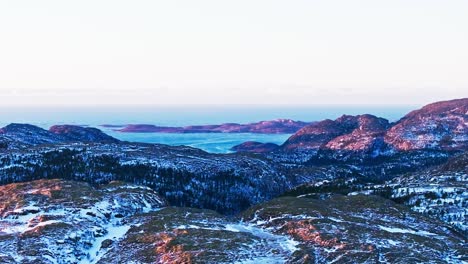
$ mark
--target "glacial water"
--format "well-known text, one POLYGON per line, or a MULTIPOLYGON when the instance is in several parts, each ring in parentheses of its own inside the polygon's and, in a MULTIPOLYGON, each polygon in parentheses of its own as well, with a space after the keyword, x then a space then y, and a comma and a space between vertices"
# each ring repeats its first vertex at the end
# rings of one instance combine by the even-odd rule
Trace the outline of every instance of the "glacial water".
POLYGON ((240 106, 222 107, 218 106, 206 107, 130 107, 79 107, 41 108, 28 107, 24 108, 0 108, 0 126, 4 126, 10 123, 28 123, 48 129, 53 124, 70 124, 96 127, 121 140, 151 143, 159 143, 171 145, 186 145, 202 149, 209 152, 220 153, 227 153, 232 146, 248 141, 270 142, 280 144, 284 142, 290 135, 286 134, 272 135, 244 133, 208 133, 186 134, 152 133, 123 133, 114 131, 113 128, 102 127, 103 124, 121 125, 130 124, 151 124, 163 126, 175 126, 198 125, 229 123, 246 123, 283 118, 305 121, 317 121, 325 119, 334 119, 344 114, 354 115, 367 113, 379 116, 395 121, 417 106, 363 106, 359 107, 353 106, 323 106, 309 107, 305 106, 297 107, 266 107, 240 106))

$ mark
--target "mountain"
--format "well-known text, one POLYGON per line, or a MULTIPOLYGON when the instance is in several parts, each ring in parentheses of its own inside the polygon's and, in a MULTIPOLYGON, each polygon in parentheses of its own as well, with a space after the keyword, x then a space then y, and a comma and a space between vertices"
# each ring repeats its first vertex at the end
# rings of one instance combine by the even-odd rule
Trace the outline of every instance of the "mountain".
POLYGON ((60 125, 52 126, 48 131, 39 127, 28 124, 22 124, 12 123, 0 129, 0 149, 19 149, 31 146, 46 144, 56 144, 66 142, 91 142, 112 143, 116 143, 120 141, 112 137, 95 128, 89 128, 71 125, 60 125))
POLYGON ((57 135, 48 131, 33 125, 12 123, 0 129, 0 138, 6 142, 10 142, 18 144, 33 145, 53 143, 63 142, 67 139, 61 135, 57 135))
POLYGON ((104 133, 100 130, 95 128, 89 127, 85 127, 70 125, 55 125, 51 127, 50 126, 49 131, 57 135, 64 137, 68 141, 92 142, 116 143, 120 141, 104 133))
POLYGON ((349 116, 345 115, 335 120, 326 120, 306 126, 290 137, 280 148, 285 151, 318 150, 322 149, 364 152, 372 152, 376 155, 382 152, 417 150, 425 149, 444 150, 464 150, 468 148, 468 98, 433 103, 410 113, 394 124, 390 124, 387 120, 370 115, 349 116))
POLYGON ((389 126, 389 122, 385 119, 366 114, 355 116, 344 115, 336 120, 326 120, 307 126, 303 128, 293 135, 281 146, 283 150, 296 150, 307 149, 316 150, 324 148, 336 150, 371 150, 374 146, 382 143, 384 134, 386 130, 389 126))
POLYGON ((355 121, 355 128, 349 133, 337 137, 329 141, 325 146, 325 148, 335 150, 370 151, 380 149, 383 143, 383 139, 386 129, 388 129, 390 125, 388 120, 370 115, 361 115, 354 117, 348 117, 346 118, 355 121))
POLYGON ((147 124, 138 124, 126 125, 125 127, 115 130, 121 132, 144 133, 250 133, 273 134, 290 134, 311 123, 287 119, 275 119, 277 120, 266 121, 262 121, 255 123, 244 124, 228 123, 217 125, 203 125, 179 127, 166 127, 147 124))
POLYGON ((468 98, 439 102, 427 105, 420 109, 413 111, 405 116, 389 129, 385 136, 385 142, 398 150, 427 149, 468 149, 468 98))

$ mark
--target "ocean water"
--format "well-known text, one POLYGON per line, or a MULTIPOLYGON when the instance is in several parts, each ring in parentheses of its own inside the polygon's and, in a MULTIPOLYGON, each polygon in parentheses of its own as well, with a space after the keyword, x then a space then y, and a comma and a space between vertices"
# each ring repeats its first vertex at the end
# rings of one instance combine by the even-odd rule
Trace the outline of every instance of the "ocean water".
POLYGON ((121 140, 151 143, 159 143, 171 145, 186 145, 202 149, 209 152, 218 153, 229 153, 231 147, 246 141, 270 142, 280 144, 284 142, 290 135, 286 134, 272 135, 244 133, 208 133, 186 134, 152 133, 125 133, 117 132, 110 128, 102 127, 103 124, 121 125, 130 124, 151 124, 165 126, 175 126, 198 125, 229 123, 246 123, 283 118, 305 121, 319 121, 325 119, 334 119, 344 114, 354 115, 367 113, 386 118, 392 121, 396 121, 411 110, 418 108, 414 106, 317 106, 311 107, 305 106, 291 107, 242 106, 180 107, 76 107, 36 108, 32 107, 20 108, 0 108, 0 126, 4 126, 10 123, 27 123, 39 126, 46 129, 55 124, 69 124, 96 127, 121 140))

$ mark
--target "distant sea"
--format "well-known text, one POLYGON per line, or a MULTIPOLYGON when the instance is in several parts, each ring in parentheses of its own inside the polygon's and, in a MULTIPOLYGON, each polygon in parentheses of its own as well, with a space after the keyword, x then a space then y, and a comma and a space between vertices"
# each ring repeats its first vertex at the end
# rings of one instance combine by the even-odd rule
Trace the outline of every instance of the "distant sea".
POLYGON ((198 125, 229 123, 248 123, 281 118, 305 121, 319 121, 325 119, 335 119, 343 114, 354 115, 367 113, 386 118, 392 121, 396 121, 410 111, 419 107, 413 106, 319 106, 309 107, 305 106, 295 107, 238 106, 182 107, 127 107, 72 107, 36 108, 0 107, 0 126, 2 127, 10 123, 29 123, 46 129, 55 124, 69 124, 96 127, 108 134, 121 140, 151 143, 159 143, 171 145, 185 145, 202 149, 209 152, 218 153, 228 153, 231 147, 246 141, 272 142, 280 145, 291 135, 287 134, 273 135, 242 133, 225 133, 221 134, 209 133, 185 134, 153 133, 123 133, 114 131, 113 128, 106 128, 100 125, 105 124, 117 125, 134 124, 151 124, 163 126, 175 126, 198 125))

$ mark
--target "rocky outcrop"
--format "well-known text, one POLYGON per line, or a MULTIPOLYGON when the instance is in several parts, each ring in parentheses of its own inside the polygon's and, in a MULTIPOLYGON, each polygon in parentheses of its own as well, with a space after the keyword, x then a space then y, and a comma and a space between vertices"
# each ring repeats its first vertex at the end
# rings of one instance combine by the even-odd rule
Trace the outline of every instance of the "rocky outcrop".
POLYGON ((401 119, 392 127, 388 131, 385 136, 385 142, 391 145, 398 150, 431 149, 457 149, 464 150, 468 149, 468 98, 433 103, 411 112, 401 119))
POLYGON ((348 151, 369 152, 377 154, 383 151, 433 150, 468 150, 468 98, 430 104, 418 110, 413 111, 394 124, 390 124, 387 120, 370 115, 349 116, 345 115, 335 120, 326 120, 304 127, 292 136, 281 146, 281 150, 290 151, 315 150, 322 149, 340 151, 348 151))
POLYGON ((105 185, 94 187, 82 182, 66 181, 53 179, 11 184, 0 186, 0 257, 0 263, 95 263, 120 240, 124 237, 127 231, 131 228, 131 223, 126 219, 139 214, 155 211, 166 205, 165 201, 149 188, 116 182, 105 185))
POLYGON ((325 146, 325 148, 335 150, 367 151, 381 149, 383 146, 383 137, 387 128, 390 126, 388 120, 370 115, 361 115, 356 117, 355 116, 356 128, 349 133, 339 136, 329 141, 325 146))
POLYGON ((351 196, 335 195, 321 200, 308 198, 282 197, 255 206, 234 217, 227 217, 210 210, 170 206, 153 191, 145 187, 118 182, 96 186, 80 182, 53 179, 11 184, 0 187, 0 263, 95 263, 99 264, 116 263, 272 263, 328 263, 337 260, 343 263, 376 263, 380 262, 399 263, 466 263, 466 239, 446 224, 436 219, 431 219, 382 197, 361 195, 351 196))
POLYGON ((428 263, 436 260, 442 263, 462 263, 467 260, 465 244, 465 238, 447 225, 436 219, 432 219, 411 211, 406 207, 380 197, 359 195, 351 196, 334 195, 328 198, 320 199, 289 197, 282 197, 253 207, 243 213, 244 219, 280 234, 285 234, 290 236, 299 243, 298 249, 291 258, 289 263, 379 263, 383 262, 394 263, 428 263))
POLYGON ((345 115, 335 120, 326 120, 304 127, 288 139, 282 146, 282 150, 300 150, 306 149, 313 150, 322 149, 343 150, 360 151, 365 150, 367 151, 376 148, 381 147, 383 140, 384 133, 389 126, 389 122, 385 119, 376 117, 372 115, 362 115, 354 116, 345 115))
POLYGON ((217 125, 203 125, 179 127, 166 127, 147 124, 136 124, 128 125, 120 129, 115 130, 121 132, 146 133, 249 133, 272 134, 289 134, 294 133, 310 123, 300 121, 296 121, 288 119, 276 119, 278 120, 264 121, 254 123, 244 124, 228 123, 217 125))

